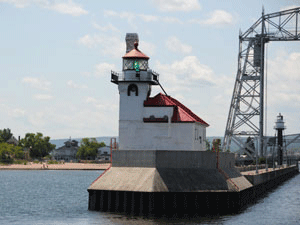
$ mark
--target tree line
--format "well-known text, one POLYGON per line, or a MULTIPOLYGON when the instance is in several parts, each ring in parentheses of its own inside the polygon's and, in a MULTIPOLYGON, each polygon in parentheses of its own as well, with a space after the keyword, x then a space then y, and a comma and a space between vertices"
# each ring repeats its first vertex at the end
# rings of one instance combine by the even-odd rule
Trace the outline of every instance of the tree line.
MULTIPOLYGON (((50 152, 56 148, 56 145, 50 143, 50 137, 45 135, 45 138, 41 132, 33 133, 26 133, 25 137, 19 140, 17 144, 7 143, 12 137, 13 139, 13 134, 9 128, 5 128, 7 129, 0 130, 0 163, 12 163, 14 159, 24 159, 26 158, 25 154, 28 154, 29 157, 33 159, 41 159, 47 156, 49 156, 50 152)), ((106 146, 104 142, 99 142, 94 138, 83 138, 76 154, 76 158, 81 159, 87 159, 96 158, 99 148, 106 146)))
POLYGON ((106 146, 104 142, 100 142, 100 143, 94 138, 84 138, 81 140, 81 144, 77 151, 76 158, 81 159, 95 158, 97 156, 98 150, 101 146, 102 147, 106 146))
POLYGON ((31 158, 40 159, 48 155, 56 146, 50 143, 50 137, 44 137, 42 133, 27 133, 24 138, 18 141, 17 145, 9 143, 8 142, 13 136, 13 134, 9 128, 0 130, 0 162, 8 163, 12 163, 14 159, 25 159, 25 152, 27 152, 31 158))

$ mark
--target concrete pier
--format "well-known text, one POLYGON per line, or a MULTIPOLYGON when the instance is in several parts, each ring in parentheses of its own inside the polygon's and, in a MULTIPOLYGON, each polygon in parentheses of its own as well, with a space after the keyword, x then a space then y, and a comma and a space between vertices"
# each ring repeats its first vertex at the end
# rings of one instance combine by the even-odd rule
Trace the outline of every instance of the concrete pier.
POLYGON ((219 160, 214 152, 179 151, 157 151, 153 150, 149 151, 123 151, 113 151, 112 158, 112 168, 100 177, 102 178, 92 184, 88 190, 132 191, 145 192, 189 192, 213 190, 233 191, 242 190, 251 186, 251 183, 243 176, 239 172, 234 166, 234 158, 232 153, 219 153, 219 160), (219 161, 219 170, 217 167, 217 161, 219 161))
POLYGON ((266 172, 261 171, 257 175, 254 170, 240 173, 234 166, 234 157, 232 153, 219 153, 219 159, 215 152, 175 151, 123 151, 113 151, 112 163, 112 167, 108 170, 88 188, 89 196, 89 210, 95 210, 117 212, 137 215, 150 216, 196 216, 211 214, 224 214, 237 212, 261 195, 299 172, 298 167, 294 166, 289 167, 266 172), (220 166, 217 169, 217 161, 220 166))

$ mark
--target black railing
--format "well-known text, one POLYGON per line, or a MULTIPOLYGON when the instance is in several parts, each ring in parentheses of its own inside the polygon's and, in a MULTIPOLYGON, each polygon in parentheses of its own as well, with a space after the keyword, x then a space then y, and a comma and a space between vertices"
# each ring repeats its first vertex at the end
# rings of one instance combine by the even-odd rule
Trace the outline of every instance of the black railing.
POLYGON ((111 82, 118 84, 119 80, 119 74, 117 72, 111 71, 111 82))
MULTIPOLYGON (((141 73, 137 73, 136 76, 136 78, 140 81, 144 81, 149 82, 149 80, 152 84, 157 85, 159 82, 159 74, 153 71, 152 70, 150 77, 149 74, 145 80, 141 79, 140 74, 141 73)), ((117 84, 121 81, 125 81, 124 73, 120 73, 113 71, 111 71, 111 82, 117 84)))

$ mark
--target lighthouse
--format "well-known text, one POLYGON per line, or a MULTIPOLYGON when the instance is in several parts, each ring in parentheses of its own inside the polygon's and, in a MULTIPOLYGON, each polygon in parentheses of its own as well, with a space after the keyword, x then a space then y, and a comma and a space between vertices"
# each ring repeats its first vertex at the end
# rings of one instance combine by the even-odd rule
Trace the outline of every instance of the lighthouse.
POLYGON ((283 131, 285 128, 284 124, 283 115, 282 116, 280 112, 278 116, 277 115, 277 120, 276 120, 274 129, 277 131, 277 148, 278 160, 278 165, 282 165, 283 161, 283 131))
POLYGON ((206 141, 206 129, 209 125, 176 99, 166 94, 160 93, 152 97, 151 96, 152 85, 160 85, 159 80, 159 74, 152 71, 149 67, 149 57, 139 49, 138 35, 130 33, 126 35, 126 54, 122 57, 123 63, 123 68, 121 73, 112 71, 111 76, 111 82, 118 85, 120 99, 119 106, 119 150, 174 150, 197 151, 202 151, 206 150, 205 139, 206 141))
POLYGON ((149 64, 150 58, 142 51, 137 34, 126 34, 126 52, 122 59, 122 72, 111 72, 111 82, 118 86, 119 96, 119 149, 112 151, 112 165, 88 187, 89 197, 89 209, 94 210, 132 213, 140 215, 158 215, 200 212, 205 214, 206 210, 214 210, 224 203, 224 208, 228 207, 227 196, 224 202, 224 192, 237 190, 238 186, 226 181, 231 177, 238 180, 243 186, 238 188, 251 187, 250 183, 235 170, 234 154, 223 152, 218 153, 207 151, 205 143, 207 123, 179 101, 164 92, 151 95, 152 86, 161 85, 159 81, 159 74, 150 69, 149 64), (208 201, 212 202, 208 208, 202 206, 208 201))

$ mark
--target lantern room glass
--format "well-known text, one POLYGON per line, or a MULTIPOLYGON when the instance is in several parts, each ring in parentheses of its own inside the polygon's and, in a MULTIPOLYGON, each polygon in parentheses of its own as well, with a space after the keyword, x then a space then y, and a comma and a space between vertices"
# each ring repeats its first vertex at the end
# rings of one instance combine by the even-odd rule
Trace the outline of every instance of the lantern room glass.
POLYGON ((146 59, 137 59, 132 58, 128 59, 123 59, 123 70, 136 70, 137 65, 139 69, 140 70, 147 70, 148 68, 148 60, 146 59))

